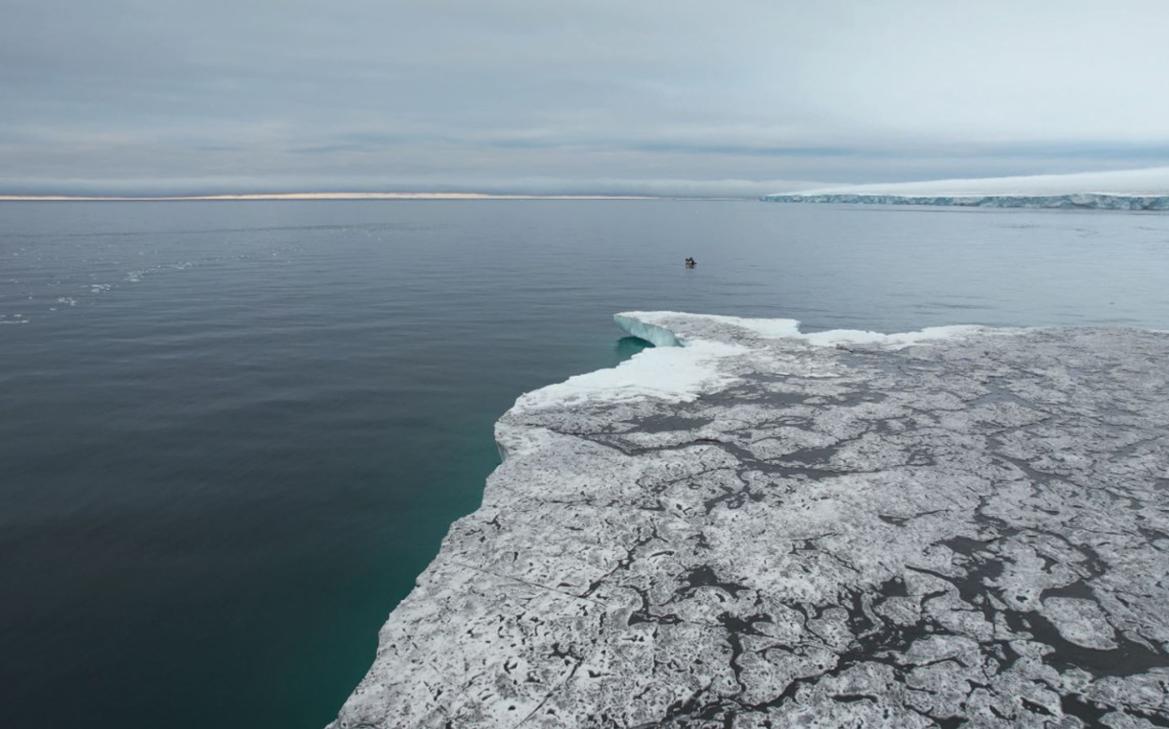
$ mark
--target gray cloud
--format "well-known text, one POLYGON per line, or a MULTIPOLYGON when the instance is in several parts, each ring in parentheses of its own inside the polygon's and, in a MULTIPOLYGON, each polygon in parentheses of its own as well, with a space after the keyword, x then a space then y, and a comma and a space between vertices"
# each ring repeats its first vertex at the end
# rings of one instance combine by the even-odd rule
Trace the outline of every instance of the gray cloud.
POLYGON ((495 191, 662 191, 752 194, 787 188, 787 181, 835 182, 1040 173, 1169 163, 1169 96, 1160 92, 1169 59, 1169 5, 1159 0, 1124 2, 843 2, 589 2, 309 2, 298 0, 227 2, 0 0, 0 186, 7 192, 152 192, 320 189, 479 189, 495 191))

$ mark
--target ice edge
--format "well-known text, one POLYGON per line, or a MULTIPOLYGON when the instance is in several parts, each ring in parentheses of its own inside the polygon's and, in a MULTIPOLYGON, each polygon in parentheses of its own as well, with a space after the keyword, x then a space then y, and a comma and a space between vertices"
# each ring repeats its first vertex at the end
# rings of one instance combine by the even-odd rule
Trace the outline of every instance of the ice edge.
POLYGON ((614 315, 614 321, 624 332, 656 345, 611 368, 599 369, 521 395, 513 406, 516 411, 533 411, 587 402, 626 402, 646 397, 678 402, 690 402, 704 392, 723 387, 738 379, 725 360, 750 351, 742 342, 754 339, 788 339, 810 347, 867 346, 897 349, 933 340, 993 332, 1008 333, 1014 330, 962 325, 924 328, 920 331, 889 334, 860 330, 836 330, 802 333, 799 320, 783 318, 752 318, 667 311, 626 311, 614 315))
MULTIPOLYGON (((421 712, 423 707, 419 704, 437 700, 437 695, 427 699, 428 684, 445 685, 445 681, 456 679, 443 671, 443 655, 428 655, 419 645, 433 648, 436 640, 443 646, 445 639, 435 637, 445 634, 446 628, 440 627, 436 620, 444 610, 456 610, 447 617, 472 617, 490 606, 481 603, 482 597, 477 588, 471 592, 474 598, 470 603, 436 603, 443 585, 455 591, 452 595, 460 595, 466 580, 484 580, 493 584, 503 579, 495 589, 527 591, 523 600, 548 600, 550 595, 562 595, 555 600, 573 599, 572 604, 583 609, 591 604, 583 597, 571 598, 571 591, 559 593, 558 588, 544 587, 536 582, 502 576, 480 568, 465 567, 462 563, 478 552, 477 541, 471 538, 477 530, 491 534, 501 529, 498 520, 503 516, 505 524, 516 517, 507 507, 512 490, 521 483, 512 471, 524 468, 524 459, 520 457, 515 465, 509 461, 508 469, 501 467, 489 478, 484 493, 484 504, 473 514, 455 523, 443 544, 443 548, 424 574, 419 577, 415 591, 391 616, 382 632, 377 660, 369 675, 351 696, 337 723, 331 726, 366 726, 431 725, 415 716, 413 722, 391 711, 391 707, 403 708, 409 706, 421 712), (407 679, 397 670, 382 674, 386 666, 400 668, 409 666, 420 675, 415 679, 407 679), (427 634, 434 633, 429 643, 422 638, 411 636, 410 630, 421 630, 427 634), (464 541, 475 551, 464 554, 453 548, 464 541), (466 534, 456 535, 461 528, 466 534), (466 616, 462 614, 464 610, 471 610, 466 616), (378 668, 385 661, 385 666, 378 668)), ((1051 337, 1092 337, 1092 330, 1067 330, 1064 335, 1053 329, 1050 335, 1042 330, 1007 330, 978 327, 941 327, 908 333, 894 334, 839 331, 804 334, 799 332, 798 323, 792 320, 756 319, 681 314, 674 312, 625 312, 614 317, 620 327, 629 333, 644 332, 662 342, 676 341, 676 346, 662 346, 658 349, 646 351, 617 367, 598 372, 612 372, 628 366, 631 361, 652 361, 661 356, 690 356, 696 353, 704 357, 710 353, 702 353, 705 345, 734 346, 727 341, 718 341, 720 329, 732 328, 736 331, 729 338, 730 342, 746 342, 740 349, 745 352, 755 351, 750 338, 804 340, 796 347, 807 346, 803 351, 818 360, 827 354, 821 347, 832 345, 849 350, 852 344, 875 345, 877 350, 898 349, 931 339, 950 338, 978 332, 994 334, 1003 333, 1036 332, 1043 346, 1062 346, 1062 340, 1051 337), (818 350, 824 355, 813 355, 818 350)), ((539 475, 531 483, 534 487, 549 488, 561 478, 574 474, 573 480, 589 479, 591 471, 571 468, 574 463, 562 464, 558 467, 540 455, 551 448, 561 456, 571 456, 571 452, 561 452, 559 444, 572 442, 576 448, 583 448, 582 457, 594 458, 603 457, 611 446, 604 443, 593 444, 590 438, 560 432, 558 427, 548 427, 538 414, 528 418, 519 408, 522 397, 516 406, 502 417, 497 425, 496 432, 501 454, 530 455, 537 459, 527 464, 529 475, 539 475)), ((1115 641, 1115 636, 1097 613, 1081 615, 1076 610, 1094 607, 1082 600, 1071 600, 1060 597, 1048 600, 1051 618, 1057 628, 1073 628, 1070 640, 1086 640, 1078 631, 1095 640, 1097 631, 1104 638, 1115 641), (1098 622, 1103 626, 1100 630, 1095 629, 1098 622)), ((478 726, 514 726, 514 714, 507 713, 519 703, 524 711, 521 716, 530 719, 552 694, 548 694, 538 701, 519 696, 507 701, 477 704, 474 709, 463 707, 474 714, 463 714, 462 719, 478 726)), ((935 646, 939 639, 926 636, 913 644, 907 655, 913 658, 927 649, 944 648, 948 646, 935 646)), ((549 664, 558 666, 560 651, 579 662, 585 659, 572 654, 571 644, 566 642, 569 648, 561 648, 559 642, 552 646, 554 660, 549 664)), ((991 398, 986 404, 998 409, 993 410, 996 419, 1018 417, 1012 408, 1001 409, 991 398)), ((446 712, 454 707, 445 701, 435 705, 436 716, 449 716, 446 712)), ((839 704, 826 703, 828 708, 853 711, 854 703, 839 704)), ((952 403, 947 401, 936 403, 944 414, 952 412, 952 403)), ((732 597, 737 595, 737 590, 755 589, 729 582, 732 597)), ((1126 334, 1124 330, 1117 330, 1112 334, 1098 335, 1123 338, 1139 333, 1126 334)), ((968 363, 981 362, 986 355, 975 351, 968 363)), ((530 395, 559 387, 578 378, 572 378, 568 381, 535 391, 530 395)), ((572 632, 553 635, 567 641, 572 641, 572 632)), ((1027 395, 1042 396, 1045 390, 1032 388, 1027 395)), ((548 692, 559 691, 565 681, 546 688, 548 692)), ((1005 686, 1004 697, 1016 693, 1014 686, 1005 686)), ((1064 707, 1075 706, 1076 699, 1064 698, 1064 707)), ((865 417, 872 417, 867 404, 856 412, 865 412, 865 417)), ((836 408, 825 410, 825 417, 835 417, 836 408)), ((1058 712, 1058 698, 1047 713, 1058 712)), ((815 374, 804 373, 811 378, 809 386, 815 387, 815 374)), ((459 693, 439 692, 451 696, 450 701, 455 701, 459 693)), ((1052 355, 1064 353, 1058 349, 1047 353, 1049 361, 1052 355)), ((1114 372, 1116 367, 1099 369, 1100 372, 1114 372)), ((1125 353, 1134 342, 1118 348, 1125 353)), ((556 415, 551 415, 550 423, 561 422, 556 415)), ((662 450, 663 455, 671 452, 671 446, 667 445, 662 450)), ((798 704, 788 701, 787 708, 799 708, 798 704)), ((1002 498, 1012 497, 1012 491, 1005 490, 1002 498)), ((752 634, 750 623, 741 632, 752 634)), ((997 509, 994 513, 1014 513, 1010 510, 997 509)), ((668 677, 655 677, 649 680, 661 682, 668 677)), ((919 391, 915 388, 911 397, 916 401, 919 391)), ((578 621, 581 626, 591 626, 592 622, 578 621)), ((765 348, 772 346, 760 341, 758 345, 765 348)), ((642 709, 649 710, 655 708, 647 703, 642 709)), ((982 402, 987 396, 976 397, 976 402, 982 402)), ((720 357, 730 357, 734 354, 724 352, 720 357)), ((488 616, 494 621, 496 616, 488 610, 488 616)), ((563 489, 575 494, 574 487, 563 489)), ((888 525, 882 518, 881 529, 888 525)), ((993 340, 984 340, 983 348, 993 340)), ((572 623, 574 631, 580 627, 576 623, 572 623)), ((637 707, 620 704, 630 710, 637 707)), ((1052 641, 1053 637, 1045 636, 1043 640, 1052 641)), ((1028 363, 1033 368, 1036 364, 1029 359, 1028 363)), ((889 504, 885 504, 885 511, 893 507, 889 504)), ((957 510, 957 514, 966 514, 965 510, 957 510)), ((896 696, 889 694, 886 698, 892 700, 896 696)), ((825 384, 830 391, 835 385, 825 384)), ((625 437, 612 433, 613 438, 625 437)), ((571 704, 557 708, 572 708, 571 704)), ((1145 360, 1139 358, 1131 361, 1140 362, 1145 360)), ((526 659, 535 659, 535 653, 526 659)), ((990 527, 998 523, 991 520, 990 527)), ((931 498, 931 508, 936 499, 931 498)), ((735 665, 732 655, 731 668, 735 665)), ((1015 424, 1010 427, 1026 427, 1015 424)), ((1075 565, 1074 558, 1068 564, 1075 565)), ((717 702, 709 705, 717 708, 717 702)), ((936 510, 922 513, 933 514, 936 510)), ((1029 458, 1040 456, 1029 454, 1029 458)), ((538 635, 532 640, 540 640, 538 635)), ((1106 647, 1116 647, 1110 643, 1106 647)), ((862 470, 857 473, 869 473, 862 470)))

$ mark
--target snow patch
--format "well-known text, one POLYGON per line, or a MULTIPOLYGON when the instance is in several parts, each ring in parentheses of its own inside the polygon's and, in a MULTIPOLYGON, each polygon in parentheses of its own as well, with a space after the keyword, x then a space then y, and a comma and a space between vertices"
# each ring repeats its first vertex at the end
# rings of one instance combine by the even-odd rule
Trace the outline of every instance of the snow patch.
POLYGON ((687 402, 695 399, 705 390, 723 387, 737 379, 721 365, 720 360, 748 352, 747 347, 715 341, 695 341, 683 346, 663 346, 644 350, 615 367, 575 376, 561 383, 550 385, 523 395, 516 401, 515 411, 527 411, 555 407, 562 407, 587 401, 620 402, 649 397, 668 401, 687 402))
POLYGON ((645 398, 679 402, 693 401, 703 392, 724 388, 738 379, 727 359, 752 351, 747 345, 726 340, 738 338, 718 334, 717 329, 731 327, 764 339, 793 339, 810 346, 830 346, 861 344, 897 349, 928 341, 952 338, 996 330, 975 326, 930 327, 916 332, 890 334, 853 330, 836 330, 804 334, 799 330, 799 320, 779 318, 749 318, 715 315, 699 315, 668 311, 648 312, 633 311, 616 314, 613 319, 621 329, 654 345, 614 367, 590 372, 522 395, 515 403, 516 411, 531 411, 579 404, 586 401, 616 403, 645 398), (703 326, 714 328, 704 333, 703 326))
POLYGON ((650 328, 666 332, 674 344, 681 344, 676 333, 669 329, 668 322, 672 319, 676 320, 683 317, 702 320, 745 329, 765 338, 783 338, 800 336, 798 320, 781 318, 749 318, 720 315, 699 315, 670 311, 658 311, 652 312, 633 311, 616 314, 613 319, 623 329, 644 339, 648 338, 637 333, 633 328, 650 328))
POLYGON ((633 311, 615 315, 615 322, 622 328, 636 336, 642 336, 633 330, 649 328, 666 333, 657 335, 664 339, 667 335, 685 347, 691 338, 670 329, 671 320, 678 322, 685 320, 709 322, 746 330, 760 337, 770 339, 796 339, 813 346, 859 345, 878 345, 891 348, 901 348, 928 341, 961 337, 982 333, 1012 331, 972 325, 954 325, 925 328, 919 331, 889 334, 864 330, 832 330, 808 333, 801 332, 799 320, 783 318, 749 318, 719 315, 702 315, 668 311, 650 312, 633 311))
POLYGON ((949 325, 951 326, 928 327, 915 332, 895 333, 888 334, 863 330, 833 330, 799 335, 800 338, 815 346, 831 346, 855 344, 876 344, 892 349, 899 349, 925 342, 966 336, 988 332, 988 328, 972 325, 949 325))

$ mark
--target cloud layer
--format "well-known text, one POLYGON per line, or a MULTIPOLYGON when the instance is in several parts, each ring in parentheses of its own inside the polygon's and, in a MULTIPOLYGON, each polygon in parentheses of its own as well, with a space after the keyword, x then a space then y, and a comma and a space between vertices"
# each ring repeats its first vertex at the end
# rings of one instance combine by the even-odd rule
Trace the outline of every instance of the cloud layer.
POLYGON ((807 182, 871 182, 1138 167, 1169 163, 1169 96, 1160 91, 1169 62, 1169 4, 1156 0, 1113 3, 923 2, 671 2, 408 2, 261 0, 230 2, 0 0, 0 192, 188 192, 324 189, 420 189, 507 192, 657 192, 753 194, 807 186, 807 182))

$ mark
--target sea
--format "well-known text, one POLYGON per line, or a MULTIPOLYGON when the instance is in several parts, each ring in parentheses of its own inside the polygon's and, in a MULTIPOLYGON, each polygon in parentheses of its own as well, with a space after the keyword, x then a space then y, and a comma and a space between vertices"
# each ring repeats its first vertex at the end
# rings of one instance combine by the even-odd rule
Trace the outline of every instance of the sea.
POLYGON ((492 423, 525 391, 620 362, 646 345, 617 331, 611 315, 622 310, 667 310, 800 319, 807 331, 839 328, 902 331, 948 323, 1169 328, 1169 215, 1162 213, 953 209, 690 200, 483 200, 467 201, 7 202, 0 210, 0 726, 103 729, 320 728, 330 720, 373 659, 378 629, 435 554, 450 522, 478 507, 485 478, 498 462, 492 423))

